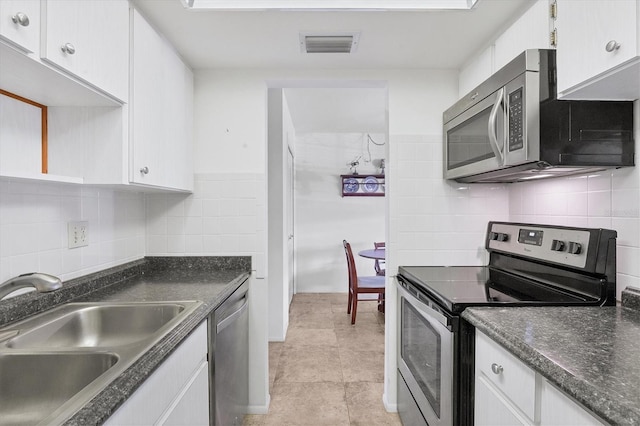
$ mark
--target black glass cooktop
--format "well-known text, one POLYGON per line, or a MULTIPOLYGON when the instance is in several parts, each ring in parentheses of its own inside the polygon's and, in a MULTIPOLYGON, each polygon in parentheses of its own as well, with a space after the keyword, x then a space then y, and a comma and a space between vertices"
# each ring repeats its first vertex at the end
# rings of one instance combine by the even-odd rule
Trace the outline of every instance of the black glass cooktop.
POLYGON ((399 267, 399 274, 417 288, 451 313, 460 313, 468 306, 525 306, 548 305, 599 305, 598 299, 592 296, 573 291, 566 291, 559 287, 544 284, 544 279, 536 280, 531 277, 525 279, 490 267, 464 266, 437 267, 415 266, 399 267))

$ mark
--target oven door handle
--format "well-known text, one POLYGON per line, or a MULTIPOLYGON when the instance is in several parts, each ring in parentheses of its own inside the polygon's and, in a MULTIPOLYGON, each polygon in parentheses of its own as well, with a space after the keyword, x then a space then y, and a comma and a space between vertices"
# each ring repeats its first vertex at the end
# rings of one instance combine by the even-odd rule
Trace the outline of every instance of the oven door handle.
POLYGON ((421 312, 430 318, 436 321, 448 330, 451 331, 453 330, 452 322, 448 316, 434 309, 419 298, 417 290, 408 282, 400 277, 398 277, 399 285, 399 290, 412 305, 421 312))

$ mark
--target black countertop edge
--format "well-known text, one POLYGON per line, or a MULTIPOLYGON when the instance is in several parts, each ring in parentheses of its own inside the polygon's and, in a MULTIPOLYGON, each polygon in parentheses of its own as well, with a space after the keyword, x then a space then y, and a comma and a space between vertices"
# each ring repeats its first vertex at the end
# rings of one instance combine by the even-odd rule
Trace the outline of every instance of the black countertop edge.
POLYGON ((35 291, 11 298, 0 302, 0 326, 4 326, 70 301, 119 282, 142 275, 146 260, 140 259, 77 278, 65 281, 62 288, 53 292, 45 293, 39 293, 35 291))
POLYGON ((630 407, 614 396, 610 397, 588 382, 577 377, 557 363, 542 354, 530 346, 519 337, 503 332, 499 324, 487 320, 473 311, 481 312, 492 308, 482 307, 484 308, 469 308, 463 312, 462 317, 479 330, 520 359, 524 363, 542 375, 559 389, 576 400, 607 424, 617 425, 634 424, 629 423, 629 419, 637 418, 638 414, 637 407, 630 407), (599 398, 592 398, 595 394, 599 398))
POLYGON ((39 293, 35 291, 8 299, 0 301, 0 328, 56 306, 135 277, 166 271, 210 270, 214 271, 227 270, 234 270, 251 271, 251 256, 198 256, 176 257, 161 256, 163 257, 147 257, 103 270, 63 282, 63 287, 56 291, 48 293, 39 293))
POLYGON ((183 271, 188 270, 251 270, 251 256, 176 256, 172 257, 168 256, 151 256, 145 258, 145 264, 144 273, 150 273, 175 270, 183 271))
POLYGON ((250 272, 241 274, 226 285, 224 290, 218 294, 215 300, 207 300, 159 342, 144 354, 80 410, 63 424, 67 426, 84 426, 92 424, 98 425, 104 423, 139 387, 181 343, 185 339, 229 296, 245 281, 249 278, 250 272))

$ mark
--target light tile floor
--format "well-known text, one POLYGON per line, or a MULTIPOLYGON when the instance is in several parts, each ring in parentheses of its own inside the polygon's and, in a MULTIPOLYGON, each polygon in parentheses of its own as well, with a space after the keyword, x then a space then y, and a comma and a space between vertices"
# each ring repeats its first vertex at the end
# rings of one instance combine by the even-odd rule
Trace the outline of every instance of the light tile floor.
POLYGON ((296 294, 290 308, 290 322, 285 342, 273 342, 269 344, 269 358, 271 403, 268 415, 246 415, 244 425, 286 425, 290 426, 327 425, 335 426, 342 425, 402 425, 397 413, 386 413, 382 402, 384 370, 384 315, 376 311, 376 302, 359 302, 356 324, 352 326, 347 311, 347 293, 333 294, 296 294))

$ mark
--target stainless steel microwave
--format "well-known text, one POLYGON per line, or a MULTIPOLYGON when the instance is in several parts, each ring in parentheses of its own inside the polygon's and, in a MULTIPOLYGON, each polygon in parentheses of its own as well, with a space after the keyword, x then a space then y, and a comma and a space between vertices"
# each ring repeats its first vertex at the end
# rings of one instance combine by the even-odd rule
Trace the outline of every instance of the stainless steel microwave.
POLYGON ((444 178, 464 182, 511 182, 588 172, 634 165, 633 114, 633 101, 566 101, 556 99, 555 50, 534 49, 525 51, 443 113, 444 153, 444 178))

